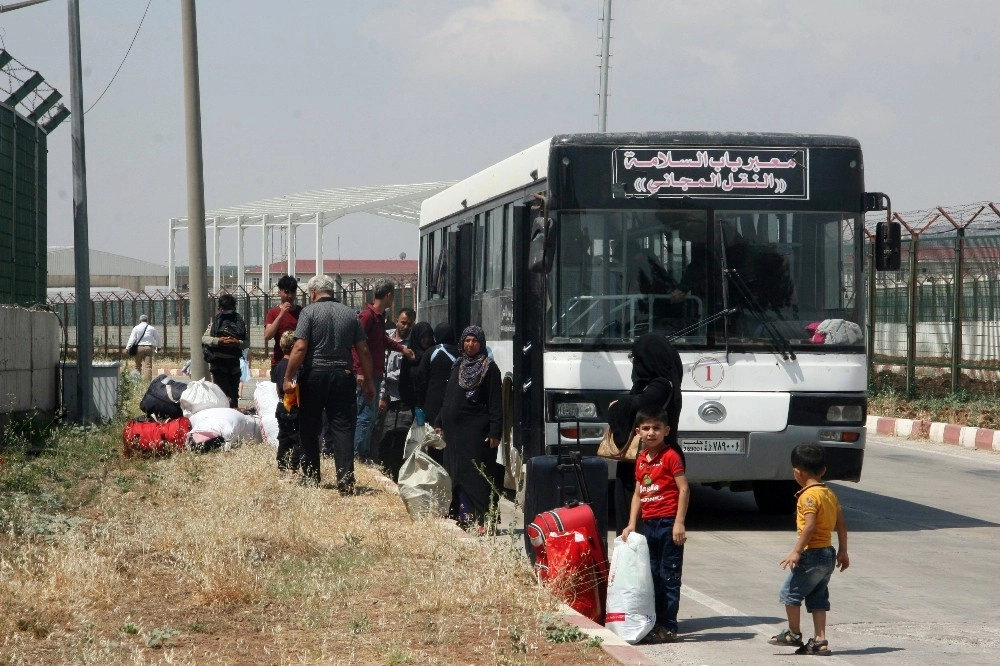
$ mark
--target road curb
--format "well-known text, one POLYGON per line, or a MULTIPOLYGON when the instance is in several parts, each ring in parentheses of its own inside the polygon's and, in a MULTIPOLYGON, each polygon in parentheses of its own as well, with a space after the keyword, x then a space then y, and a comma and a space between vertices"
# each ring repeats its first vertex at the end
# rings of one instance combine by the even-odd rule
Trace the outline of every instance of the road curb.
POLYGON ((965 426, 954 424, 913 419, 869 415, 866 425, 869 430, 883 435, 889 435, 913 439, 924 439, 940 443, 960 446, 964 448, 995 451, 1000 452, 1000 430, 965 426))

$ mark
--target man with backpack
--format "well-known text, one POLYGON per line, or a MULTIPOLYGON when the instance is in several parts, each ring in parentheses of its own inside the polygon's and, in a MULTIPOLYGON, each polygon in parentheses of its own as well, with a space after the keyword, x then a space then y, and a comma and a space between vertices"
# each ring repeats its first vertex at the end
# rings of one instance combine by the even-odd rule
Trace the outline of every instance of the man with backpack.
POLYGON ((231 408, 238 408, 239 390, 241 373, 240 362, 243 349, 249 348, 249 339, 248 330, 244 320, 236 310, 236 299, 230 294, 223 294, 218 301, 218 311, 203 336, 202 340, 205 359, 208 363, 213 382, 220 387, 229 399, 231 408))

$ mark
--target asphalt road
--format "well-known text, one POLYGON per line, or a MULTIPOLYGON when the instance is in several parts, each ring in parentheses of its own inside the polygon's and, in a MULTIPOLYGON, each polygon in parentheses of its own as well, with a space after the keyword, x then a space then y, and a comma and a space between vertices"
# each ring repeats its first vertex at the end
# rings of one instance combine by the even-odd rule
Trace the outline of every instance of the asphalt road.
MULTIPOLYGON (((851 567, 833 575, 827 634, 833 654, 823 661, 840 664, 1000 664, 1000 455, 950 446, 869 435, 862 481, 858 484, 832 483, 843 505, 848 526, 851 567)), ((681 641, 671 645, 639 646, 645 654, 664 664, 758 664, 809 659, 791 654, 794 649, 771 646, 766 640, 786 625, 784 610, 776 598, 785 573, 778 565, 794 542, 794 518, 759 516, 750 494, 699 488, 693 489, 683 576, 684 585, 679 618, 681 641)), ((804 634, 811 630, 811 617, 803 612, 804 634)))

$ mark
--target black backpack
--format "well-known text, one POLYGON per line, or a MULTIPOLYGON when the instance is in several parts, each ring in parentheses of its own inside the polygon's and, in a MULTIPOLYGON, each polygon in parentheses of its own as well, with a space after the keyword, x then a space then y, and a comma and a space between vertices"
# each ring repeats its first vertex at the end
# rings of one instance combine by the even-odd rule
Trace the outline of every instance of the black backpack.
POLYGON ((143 397, 139 406, 143 413, 150 417, 165 419, 178 418, 182 416, 182 410, 179 404, 182 392, 188 387, 186 383, 170 379, 165 374, 161 374, 152 380, 143 397))

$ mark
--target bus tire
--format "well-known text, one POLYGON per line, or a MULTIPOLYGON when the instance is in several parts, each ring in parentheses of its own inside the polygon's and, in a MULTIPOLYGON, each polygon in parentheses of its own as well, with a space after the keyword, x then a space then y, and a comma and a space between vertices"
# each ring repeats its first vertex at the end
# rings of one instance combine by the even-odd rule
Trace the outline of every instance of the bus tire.
POLYGON ((778 481, 753 481, 753 495, 758 508, 761 513, 767 515, 788 515, 795 509, 796 503, 795 493, 799 490, 798 484, 793 480, 782 480, 778 481))

